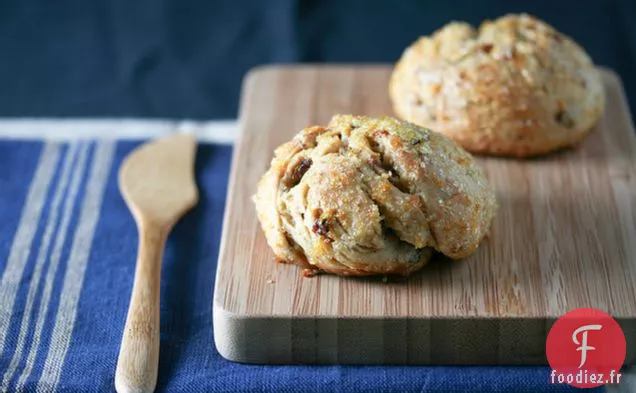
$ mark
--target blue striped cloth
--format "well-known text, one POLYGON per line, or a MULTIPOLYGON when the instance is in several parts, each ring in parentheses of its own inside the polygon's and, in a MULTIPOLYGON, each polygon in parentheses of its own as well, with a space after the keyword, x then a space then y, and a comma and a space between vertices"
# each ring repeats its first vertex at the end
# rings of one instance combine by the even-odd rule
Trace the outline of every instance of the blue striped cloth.
MULTIPOLYGON (((122 159, 140 142, 80 141, 71 143, 0 141, 0 392, 114 392, 113 377, 132 284, 137 242, 135 225, 118 191, 117 171, 122 159)), ((549 385, 549 369, 541 367, 351 367, 329 366, 262 366, 234 364, 221 358, 215 348, 212 333, 212 294, 231 154, 231 146, 199 145, 196 170, 201 199, 198 206, 177 225, 168 241, 162 279, 160 371, 157 387, 158 392, 227 392, 256 391, 279 392, 359 391, 442 392, 561 392, 576 390, 563 385, 549 385)))

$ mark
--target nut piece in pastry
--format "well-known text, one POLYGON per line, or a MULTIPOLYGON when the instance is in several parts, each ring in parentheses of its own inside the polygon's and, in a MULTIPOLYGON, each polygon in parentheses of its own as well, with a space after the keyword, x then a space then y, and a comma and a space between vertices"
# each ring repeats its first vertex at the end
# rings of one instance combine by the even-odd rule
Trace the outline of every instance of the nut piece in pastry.
POLYGON ((337 114, 326 127, 318 126, 305 128, 291 140, 276 149, 270 167, 258 184, 254 200, 257 213, 268 243, 279 260, 297 264, 309 269, 344 275, 409 274, 426 265, 434 249, 452 258, 463 258, 474 252, 489 229, 496 206, 495 197, 481 170, 468 153, 445 136, 406 122, 391 118, 376 119, 337 114))
POLYGON ((601 78, 588 54, 574 41, 540 20, 525 14, 504 16, 494 21, 484 22, 477 30, 465 23, 451 22, 430 36, 422 37, 406 49, 393 71, 389 85, 389 93, 395 113, 403 119, 445 134, 470 152, 483 154, 522 157, 535 156, 573 145, 582 140, 597 123, 604 109, 605 99, 601 78))

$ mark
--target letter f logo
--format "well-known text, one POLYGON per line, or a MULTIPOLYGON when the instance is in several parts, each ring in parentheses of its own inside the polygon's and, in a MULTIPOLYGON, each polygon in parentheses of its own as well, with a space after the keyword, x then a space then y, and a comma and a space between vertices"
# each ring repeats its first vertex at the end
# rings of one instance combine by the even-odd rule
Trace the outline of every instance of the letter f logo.
POLYGON ((572 339, 575 344, 580 345, 576 350, 581 352, 581 362, 578 368, 580 368, 585 364, 586 360, 586 354, 588 350, 594 350, 597 348, 587 345, 588 330, 599 330, 603 327, 600 325, 586 325, 582 326, 575 330, 572 336, 572 339), (582 343, 577 339, 577 335, 582 332, 582 343))

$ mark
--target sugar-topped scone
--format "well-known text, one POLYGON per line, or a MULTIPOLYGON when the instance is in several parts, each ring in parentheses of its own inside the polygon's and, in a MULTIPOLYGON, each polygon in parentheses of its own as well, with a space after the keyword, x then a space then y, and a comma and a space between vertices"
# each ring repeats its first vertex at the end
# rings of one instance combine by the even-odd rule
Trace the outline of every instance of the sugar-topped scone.
POLYGON ((452 258, 463 258, 474 252, 488 231, 496 208, 495 196, 482 171, 467 152, 444 136, 413 124, 392 118, 379 119, 336 114, 328 125, 305 128, 291 140, 276 149, 271 165, 258 184, 254 200, 258 216, 269 245, 279 260, 297 264, 314 271, 321 271, 344 275, 409 274, 426 265, 434 249, 452 258))
POLYGON ((393 71, 389 85, 389 93, 395 113, 401 118, 445 134, 469 151, 484 154, 522 157, 535 156, 573 145, 582 140, 597 123, 603 112, 605 100, 601 77, 587 53, 575 42, 544 22, 526 14, 505 16, 493 21, 485 21, 478 30, 465 23, 451 22, 430 36, 422 37, 406 49, 393 71))

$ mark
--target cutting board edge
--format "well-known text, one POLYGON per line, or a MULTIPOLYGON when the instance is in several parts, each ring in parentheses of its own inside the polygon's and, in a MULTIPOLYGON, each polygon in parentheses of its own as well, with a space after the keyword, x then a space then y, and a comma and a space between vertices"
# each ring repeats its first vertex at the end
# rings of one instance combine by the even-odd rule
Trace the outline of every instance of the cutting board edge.
MULTIPOLYGON (((293 64, 275 63, 260 65, 253 67, 246 72, 241 83, 241 88, 239 114, 238 119, 240 123, 246 108, 242 104, 249 91, 249 87, 252 80, 263 76, 263 74, 292 70, 305 70, 309 71, 328 70, 368 70, 372 69, 389 70, 394 67, 394 63, 387 62, 365 63, 360 64, 343 62, 341 63, 331 63, 325 64, 315 63, 293 64)), ((615 70, 607 66, 597 65, 595 68, 607 79, 611 80, 613 84, 618 86, 624 102, 628 102, 624 89, 624 85, 621 77, 615 70)), ((240 124, 241 128, 244 124, 240 124)), ((629 112, 631 120, 631 113, 629 112)))
MULTIPOLYGON (((250 364, 306 364, 395 365, 546 365, 545 346, 547 334, 558 317, 463 317, 453 318, 371 317, 347 318, 313 317, 257 316, 229 312, 215 302, 213 310, 214 341, 219 354, 229 361, 250 364), (384 345, 385 337, 390 337, 391 345, 384 345), (404 340, 395 340, 396 335, 404 340), (475 357, 477 351, 481 356, 475 357)), ((625 333, 627 347, 625 365, 636 365, 636 318, 616 318, 625 333)))

